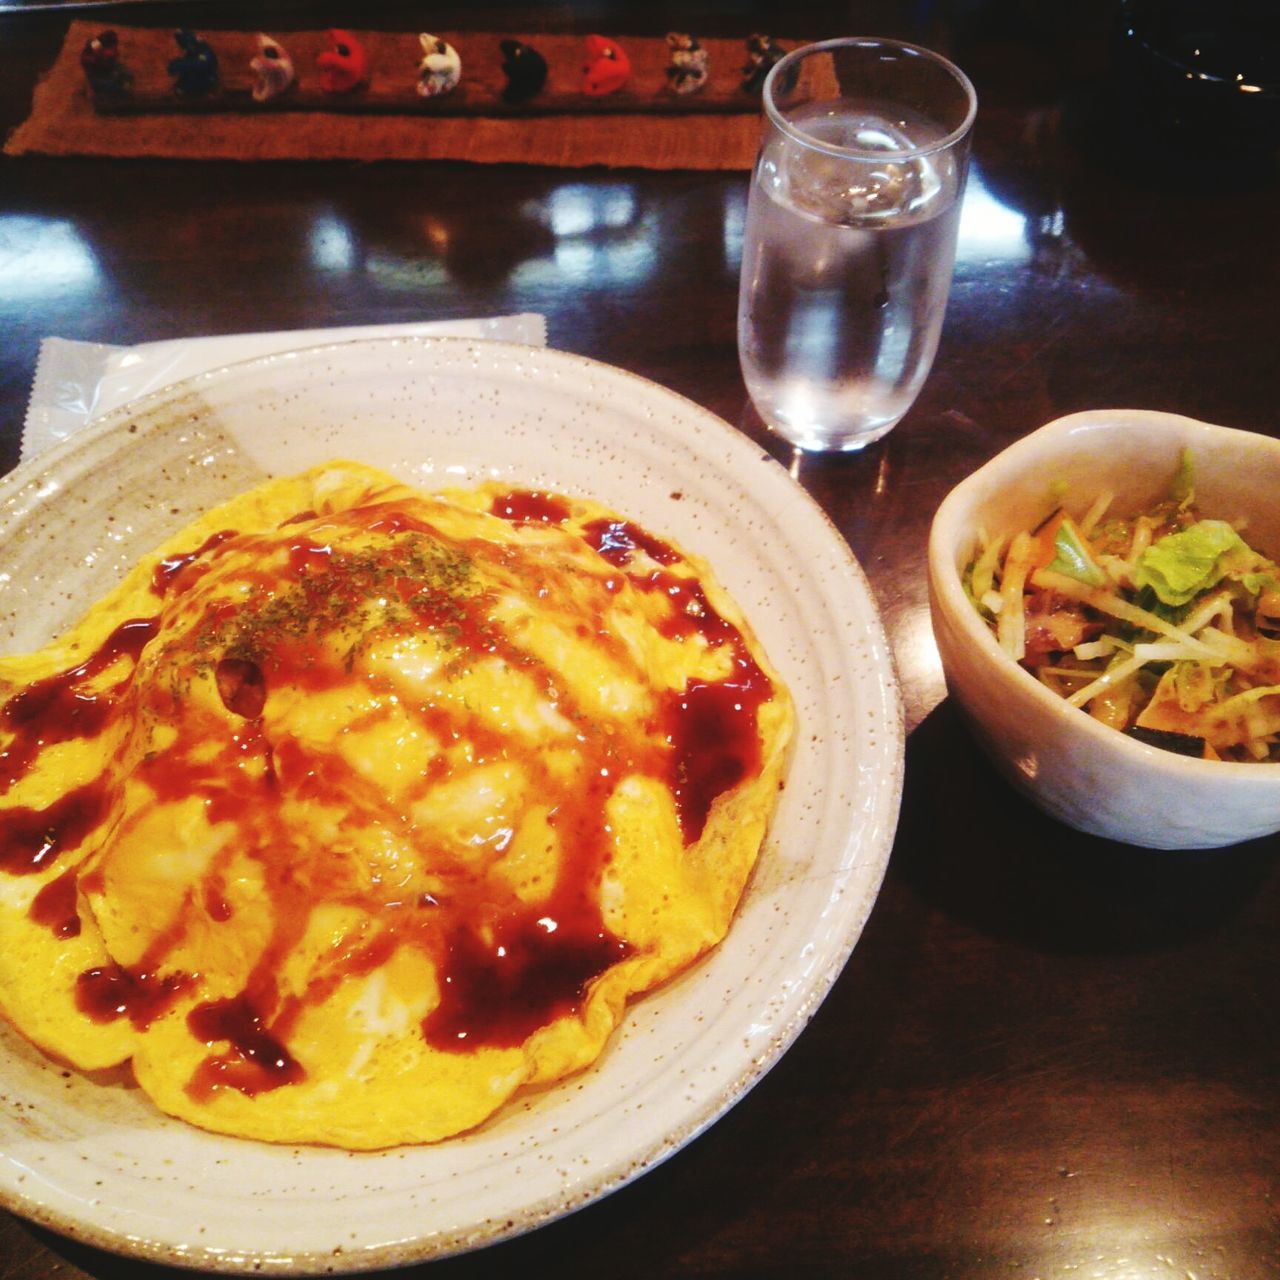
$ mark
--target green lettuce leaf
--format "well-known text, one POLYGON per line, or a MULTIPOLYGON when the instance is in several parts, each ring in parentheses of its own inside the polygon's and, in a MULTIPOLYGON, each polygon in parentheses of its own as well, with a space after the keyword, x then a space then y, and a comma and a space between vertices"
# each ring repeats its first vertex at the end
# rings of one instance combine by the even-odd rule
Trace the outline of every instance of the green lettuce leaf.
POLYGON ((1280 591, 1280 580, 1274 572, 1259 571, 1257 572, 1247 572, 1240 575, 1239 580, 1247 591, 1253 596, 1257 596, 1267 590, 1280 591))
POLYGON ((1048 566, 1050 570, 1061 573, 1091 586, 1102 586, 1108 578, 1093 558, 1086 543, 1073 522, 1064 518, 1060 524, 1054 538, 1054 558, 1048 566))
POLYGON ((1228 553, 1246 546, 1232 526, 1220 520, 1201 520, 1183 530, 1161 538, 1143 553, 1136 566, 1136 582, 1138 586, 1149 586, 1164 604, 1172 606, 1185 605, 1199 594, 1215 585, 1224 574, 1220 561, 1228 553))

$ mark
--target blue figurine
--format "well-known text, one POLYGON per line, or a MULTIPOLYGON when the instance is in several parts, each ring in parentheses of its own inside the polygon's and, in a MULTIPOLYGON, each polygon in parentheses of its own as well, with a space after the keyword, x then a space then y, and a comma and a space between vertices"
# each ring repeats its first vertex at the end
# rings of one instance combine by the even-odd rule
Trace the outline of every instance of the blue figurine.
POLYGON ((174 80, 174 91, 178 96, 186 98, 201 98, 210 96, 218 89, 219 81, 218 59, 211 45, 192 31, 184 29, 175 32, 175 41, 183 52, 169 63, 168 72, 174 80))

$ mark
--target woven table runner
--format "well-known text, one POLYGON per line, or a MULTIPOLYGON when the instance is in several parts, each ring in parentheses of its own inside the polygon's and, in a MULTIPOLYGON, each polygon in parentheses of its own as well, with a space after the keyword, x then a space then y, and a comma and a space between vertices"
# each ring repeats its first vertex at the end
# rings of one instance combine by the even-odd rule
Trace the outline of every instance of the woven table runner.
MULTIPOLYGON (((743 40, 705 39, 709 75, 697 94, 677 95, 668 86, 669 47, 663 38, 616 37, 632 63, 632 76, 618 93, 595 99, 580 91, 586 47, 582 36, 436 32, 455 46, 463 62, 463 77, 454 99, 422 102, 415 93, 421 50, 418 33, 356 32, 373 68, 365 103, 335 100, 333 110, 261 109, 250 104, 223 111, 207 104, 111 113, 96 109, 80 64, 81 50, 106 24, 73 21, 56 61, 37 87, 31 115, 5 140, 5 153, 225 160, 457 160, 492 163, 710 170, 750 169, 762 134, 759 99, 741 88, 747 54, 743 40), (549 70, 544 92, 524 105, 505 103, 500 41, 509 37, 531 45, 544 56, 549 70)), ((178 53, 173 29, 117 27, 121 62, 131 72, 136 100, 154 103, 173 93, 167 65, 178 53)), ((259 49, 256 32, 201 32, 218 54, 223 87, 243 101, 251 79, 249 64, 259 49)), ((329 40, 324 31, 271 33, 289 51, 302 86, 329 40)))

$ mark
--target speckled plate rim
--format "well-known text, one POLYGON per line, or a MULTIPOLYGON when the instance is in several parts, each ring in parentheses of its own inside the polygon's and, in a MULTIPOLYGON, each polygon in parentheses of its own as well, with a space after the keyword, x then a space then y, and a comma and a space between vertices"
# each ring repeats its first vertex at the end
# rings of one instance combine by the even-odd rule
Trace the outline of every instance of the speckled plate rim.
MULTIPOLYGON (((787 790, 729 938, 690 972, 635 1003, 603 1059, 581 1076, 516 1104, 488 1126, 448 1143, 355 1157, 317 1148, 276 1148, 209 1135, 155 1115, 130 1093, 67 1075, 6 1029, 0 1041, 0 1205, 83 1243, 146 1260, 221 1273, 326 1274, 399 1266, 491 1245, 559 1218, 614 1191, 674 1153, 741 1099, 780 1058, 815 1012, 852 952, 879 891, 896 828, 902 790, 905 732, 893 663, 869 584, 839 533, 781 465, 716 416, 673 392, 613 366, 552 350, 456 338, 361 339, 254 359, 211 371, 126 406, 0 480, 0 646, 31 644, 30 603, 44 601, 67 567, 45 561, 42 544, 55 537, 102 583, 191 516, 170 467, 223 468, 211 487, 227 496, 266 474, 259 453, 296 469, 328 456, 356 456, 431 488, 505 475, 526 484, 592 493, 708 558, 744 609, 796 696, 801 725, 787 790), (367 1186, 381 1168, 393 1209, 337 1231, 300 1192, 279 1197, 263 1238, 253 1202, 238 1199, 242 1178, 271 1185, 281 1165, 367 1186), (398 1205, 468 1173, 466 1159, 491 1160, 503 1144, 515 1154, 514 1171, 487 1188, 483 1208, 420 1213, 408 1234, 380 1225, 398 1205), (198 1228, 189 1216, 134 1224, 133 1186, 154 1200, 202 1196, 216 1216, 198 1228), (641 1090, 602 1108, 648 1035, 664 1045, 675 1048, 641 1090), (122 1186, 113 1196, 88 1194, 99 1145, 115 1144, 122 1186), (315 433, 290 413, 325 415, 363 392, 374 402, 315 433), (745 982, 753 947, 779 940, 784 944, 765 977, 745 982), (539 1166, 543 1147, 569 1154, 590 1144, 582 1172, 539 1166), (147 492, 151 519, 113 515, 123 498, 147 492), (39 1104, 67 1113, 42 1119, 35 1138, 14 1132, 39 1104), (43 1100, 13 1091, 13 1074, 49 1087, 43 1100), (186 1167, 222 1153, 189 1187, 186 1167), (260 430, 219 417, 246 408, 260 430), (391 413, 379 398, 387 385, 402 394, 391 413), (78 1128, 84 1109, 102 1106, 104 1117, 78 1128), (769 912, 789 922, 777 940, 769 912), (234 1181, 214 1166, 237 1165, 234 1181), (408 446, 427 443, 426 461, 408 446), (412 406, 432 409, 428 425, 412 406)), ((72 620, 91 595, 71 588, 36 629, 51 633, 72 620)), ((325 1202, 325 1218, 346 1217, 351 1205, 325 1202)))

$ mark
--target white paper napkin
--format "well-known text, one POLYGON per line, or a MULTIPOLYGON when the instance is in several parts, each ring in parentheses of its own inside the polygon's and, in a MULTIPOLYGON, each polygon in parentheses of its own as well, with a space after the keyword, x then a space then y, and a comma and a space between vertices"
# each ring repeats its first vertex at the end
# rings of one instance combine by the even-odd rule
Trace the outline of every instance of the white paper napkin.
POLYGON ((533 313, 499 317, 230 335, 160 341, 126 347, 49 337, 42 340, 21 443, 21 460, 31 458, 119 405, 183 379, 239 360, 333 342, 384 336, 458 336, 546 346, 545 317, 533 313))

